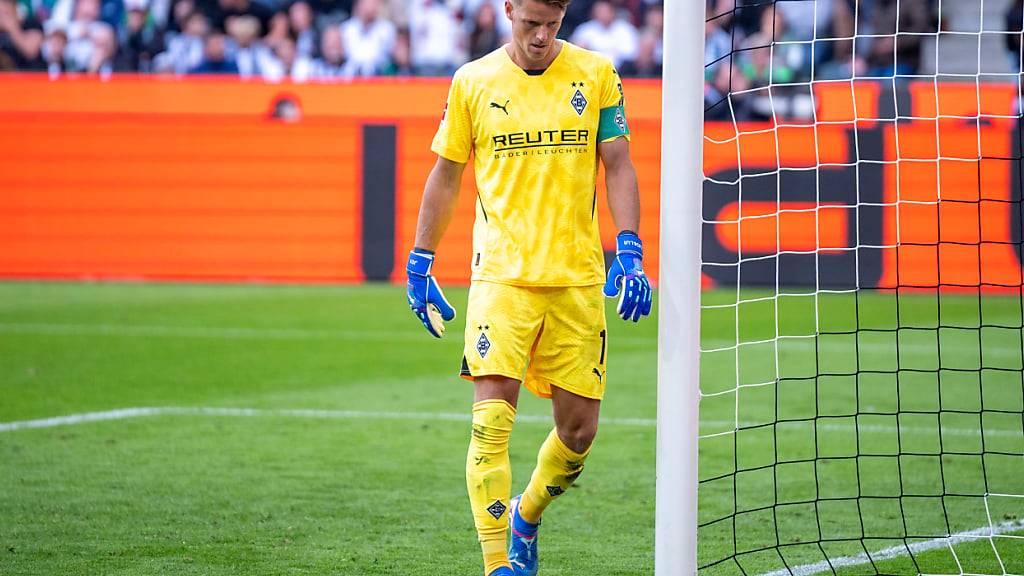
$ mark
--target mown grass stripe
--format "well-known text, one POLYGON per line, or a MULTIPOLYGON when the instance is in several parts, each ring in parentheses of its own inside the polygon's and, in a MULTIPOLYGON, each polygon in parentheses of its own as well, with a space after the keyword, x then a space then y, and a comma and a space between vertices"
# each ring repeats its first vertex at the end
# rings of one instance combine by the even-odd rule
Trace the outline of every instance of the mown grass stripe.
MULTIPOLYGON (((274 409, 196 406, 191 407, 167 406, 163 407, 135 407, 65 415, 36 419, 0 423, 0 432, 74 425, 95 422, 167 415, 245 417, 285 417, 335 419, 431 420, 436 421, 469 422, 472 417, 467 413, 435 412, 370 411, 312 409, 274 409)), ((818 430, 839 431, 856 429, 876 433, 889 433, 934 434, 938 431, 934 427, 907 426, 900 428, 878 425, 854 425, 834 423, 818 423, 818 430)), ((601 419, 601 425, 651 427, 656 426, 656 420, 647 418, 610 417, 601 419)), ((545 415, 520 414, 516 418, 518 422, 552 424, 552 417, 545 415)), ((983 431, 986 436, 1002 436, 1013 437, 1024 436, 1024 431, 993 429, 987 429, 983 431)), ((944 434, 977 436, 981 430, 966 428, 942 428, 944 434)), ((732 422, 718 421, 703 421, 702 426, 717 427, 731 426, 732 422)))

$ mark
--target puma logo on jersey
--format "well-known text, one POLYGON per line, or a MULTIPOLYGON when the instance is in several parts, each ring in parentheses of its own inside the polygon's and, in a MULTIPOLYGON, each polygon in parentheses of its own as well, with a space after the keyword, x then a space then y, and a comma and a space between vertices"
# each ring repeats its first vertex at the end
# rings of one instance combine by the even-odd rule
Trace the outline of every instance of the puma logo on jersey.
POLYGON ((500 109, 505 112, 508 117, 509 114, 507 108, 508 103, 509 104, 510 100, 507 99, 505 104, 504 105, 500 105, 495 102, 490 102, 490 108, 500 109))

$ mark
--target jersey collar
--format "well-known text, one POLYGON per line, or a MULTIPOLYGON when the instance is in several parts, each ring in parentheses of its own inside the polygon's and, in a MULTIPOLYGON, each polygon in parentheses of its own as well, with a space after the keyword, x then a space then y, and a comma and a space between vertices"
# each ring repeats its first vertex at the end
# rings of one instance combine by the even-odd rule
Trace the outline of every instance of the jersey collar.
POLYGON ((569 46, 569 43, 559 39, 556 41, 562 44, 557 55, 543 72, 539 74, 530 74, 513 61, 505 46, 499 48, 503 54, 503 57, 507 64, 515 69, 522 77, 531 78, 538 78, 543 77, 545 73, 555 67, 562 59, 569 46))

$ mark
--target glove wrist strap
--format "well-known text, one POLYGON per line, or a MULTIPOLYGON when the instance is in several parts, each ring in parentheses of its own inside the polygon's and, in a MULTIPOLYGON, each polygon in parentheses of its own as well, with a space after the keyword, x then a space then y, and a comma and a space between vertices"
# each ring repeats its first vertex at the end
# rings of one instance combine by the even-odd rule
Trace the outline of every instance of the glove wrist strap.
POLYGON ((422 249, 414 248, 410 253, 407 265, 407 273, 419 276, 429 276, 434 260, 434 253, 429 251, 419 251, 422 249))
POLYGON ((642 242, 635 232, 628 230, 623 230, 617 235, 616 242, 616 254, 634 254, 642 259, 643 255, 643 251, 642 242))

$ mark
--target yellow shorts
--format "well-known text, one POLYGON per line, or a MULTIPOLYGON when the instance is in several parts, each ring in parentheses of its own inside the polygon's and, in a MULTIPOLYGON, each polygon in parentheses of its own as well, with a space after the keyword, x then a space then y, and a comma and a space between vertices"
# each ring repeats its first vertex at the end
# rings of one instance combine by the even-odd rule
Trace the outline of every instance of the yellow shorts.
POLYGON ((565 287, 523 287, 479 281, 471 284, 467 309, 462 376, 472 380, 475 376, 500 375, 524 381, 525 387, 538 396, 550 399, 552 385, 587 398, 601 399, 604 393, 607 350, 604 298, 601 286, 565 287))

